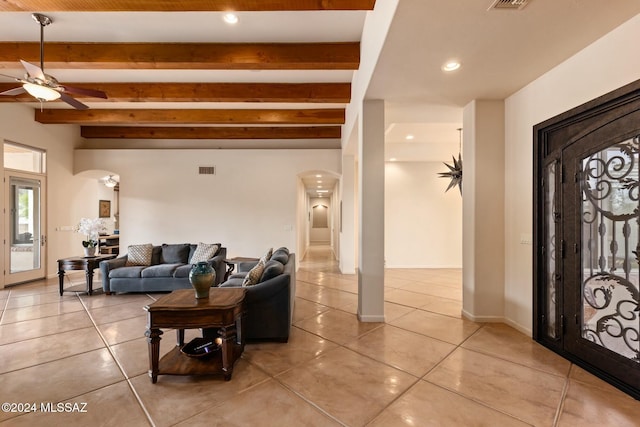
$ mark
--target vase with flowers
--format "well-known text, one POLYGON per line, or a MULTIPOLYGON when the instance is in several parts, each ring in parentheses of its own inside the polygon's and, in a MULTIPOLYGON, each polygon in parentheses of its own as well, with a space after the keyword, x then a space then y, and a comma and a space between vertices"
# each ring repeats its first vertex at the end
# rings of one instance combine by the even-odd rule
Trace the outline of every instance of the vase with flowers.
POLYGON ((76 232, 83 234, 87 237, 82 242, 82 244, 84 249, 85 257, 91 257, 95 256, 96 248, 98 245, 98 237, 100 233, 106 232, 106 225, 103 219, 99 218, 89 219, 91 218, 82 218, 76 228, 76 232))

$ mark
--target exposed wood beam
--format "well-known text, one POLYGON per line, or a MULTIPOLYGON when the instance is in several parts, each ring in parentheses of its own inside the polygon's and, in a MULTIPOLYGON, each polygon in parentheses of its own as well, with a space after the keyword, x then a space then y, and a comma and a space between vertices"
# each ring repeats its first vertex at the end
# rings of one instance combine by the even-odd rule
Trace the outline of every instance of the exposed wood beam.
POLYGON ((197 109, 96 109, 82 110, 60 109, 46 109, 41 111, 35 109, 35 120, 44 124, 184 124, 295 124, 343 124, 345 120, 345 109, 197 109))
POLYGON ((118 11, 216 11, 225 12, 230 10, 237 11, 272 11, 337 10, 372 10, 376 0, 219 0, 215 1, 205 0, 158 1, 140 0, 98 0, 84 1, 78 0, 74 1, 64 0, 5 0, 0 2, 0 11, 38 11, 42 12, 57 11, 97 12, 118 11))
MULTIPOLYGON (((90 69, 94 68, 105 69, 218 69, 223 70, 256 69, 270 70, 293 69, 354 70, 358 68, 360 59, 360 42, 314 43, 70 43, 52 42, 46 44, 45 66, 49 69, 90 69)), ((0 47, 0 68, 16 68, 19 59, 34 63, 39 63, 39 43, 9 42, 1 42, 0 47)))
MULTIPOLYGON (((100 90, 109 95, 107 100, 76 95, 74 97, 84 101, 97 102, 270 102, 348 103, 350 99, 351 83, 305 83, 297 84, 275 83, 73 83, 65 82, 68 86, 100 90)), ((27 94, 16 97, 0 96, 0 102, 20 101, 33 102, 34 98, 27 94)), ((0 83, 0 92, 19 86, 19 83, 0 83)))
POLYGON ((293 127, 198 127, 134 127, 112 126, 81 126, 81 136, 86 138, 131 139, 328 139, 341 137, 341 128, 337 126, 293 127))

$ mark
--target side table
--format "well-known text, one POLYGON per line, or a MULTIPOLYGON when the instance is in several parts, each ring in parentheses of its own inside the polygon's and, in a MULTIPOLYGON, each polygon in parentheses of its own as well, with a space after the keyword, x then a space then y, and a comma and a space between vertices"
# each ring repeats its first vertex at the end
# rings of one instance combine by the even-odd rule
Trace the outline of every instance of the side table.
POLYGON ((236 257, 232 258, 226 259, 224 261, 227 265, 227 270, 224 277, 223 282, 227 280, 234 270, 236 265, 242 262, 246 262, 257 261, 260 259, 258 258, 242 257, 236 257))
POLYGON ((152 383, 157 383, 157 376, 161 374, 182 375, 223 374, 226 381, 231 379, 234 364, 244 350, 244 336, 242 332, 242 318, 244 311, 245 288, 211 288, 209 298, 196 299, 194 290, 190 289, 175 290, 170 294, 163 296, 153 303, 143 308, 148 312, 147 330, 145 335, 148 339, 150 374, 152 383), (222 340, 220 351, 209 358, 201 358, 191 357, 181 353, 180 349, 184 344, 184 329, 195 329, 202 328, 204 334, 211 334, 215 329, 222 340), (159 360, 160 340, 163 333, 160 328, 176 328, 177 338, 177 345, 159 360))
POLYGON ((58 264, 59 290, 61 297, 64 291, 85 292, 89 295, 92 295, 93 287, 92 289, 94 270, 99 267, 101 261, 112 259, 116 257, 115 253, 114 254, 100 255, 93 257, 75 257, 65 258, 57 260, 58 264), (63 288, 65 272, 67 270, 86 270, 86 290, 83 286, 79 285, 66 288, 63 288))

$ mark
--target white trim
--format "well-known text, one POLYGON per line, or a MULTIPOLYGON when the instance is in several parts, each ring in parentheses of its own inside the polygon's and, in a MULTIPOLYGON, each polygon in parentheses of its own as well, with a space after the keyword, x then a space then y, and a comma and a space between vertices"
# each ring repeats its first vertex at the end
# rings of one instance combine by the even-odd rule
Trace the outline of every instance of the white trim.
POLYGON ((511 319, 505 318, 504 323, 513 328, 526 335, 530 337, 532 337, 532 330, 526 327, 519 324, 511 319))
POLYGON ((517 323, 510 319, 506 318, 502 316, 474 316, 469 313, 463 309, 461 313, 464 318, 471 321, 479 323, 503 323, 532 338, 532 331, 528 328, 517 323))
POLYGON ((357 314, 359 322, 365 322, 378 323, 385 322, 385 318, 384 314, 380 315, 363 315, 360 313, 357 314))
POLYGON ((385 265, 385 269, 462 269, 462 265, 406 265, 385 265))
POLYGON ((475 316, 463 309, 461 313, 463 317, 471 321, 481 323, 505 323, 505 318, 502 316, 475 316))

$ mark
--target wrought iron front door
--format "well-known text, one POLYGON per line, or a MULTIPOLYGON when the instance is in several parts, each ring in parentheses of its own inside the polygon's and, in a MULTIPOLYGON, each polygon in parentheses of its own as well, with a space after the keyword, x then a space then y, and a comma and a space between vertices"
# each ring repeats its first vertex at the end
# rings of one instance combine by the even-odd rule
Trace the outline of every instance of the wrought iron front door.
POLYGON ((534 339, 640 400, 640 266, 640 80, 544 122, 535 127, 534 208, 534 339))
POLYGON ((564 243, 565 290, 564 313, 567 323, 564 348, 586 362, 603 370, 606 374, 621 377, 636 387, 640 387, 640 350, 639 273, 638 256, 640 249, 638 220, 640 216, 638 187, 640 135, 617 137, 603 143, 596 138, 589 138, 564 150, 562 160, 566 175, 573 178, 563 184, 563 206, 564 243))

